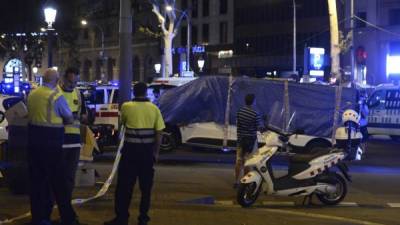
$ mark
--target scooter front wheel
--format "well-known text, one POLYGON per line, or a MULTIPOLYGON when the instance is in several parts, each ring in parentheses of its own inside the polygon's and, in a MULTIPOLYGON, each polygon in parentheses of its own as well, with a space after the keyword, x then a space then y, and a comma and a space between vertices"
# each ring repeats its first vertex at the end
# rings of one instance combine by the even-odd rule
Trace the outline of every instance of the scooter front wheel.
POLYGON ((344 178, 338 174, 336 173, 330 173, 324 182, 335 186, 335 191, 331 193, 317 193, 316 195, 320 201, 326 205, 335 205, 341 202, 345 197, 347 193, 347 184, 344 178))
POLYGON ((261 189, 261 185, 258 186, 256 182, 251 182, 253 183, 240 183, 238 188, 237 195, 237 202, 243 207, 250 207, 257 199, 259 195, 261 189))

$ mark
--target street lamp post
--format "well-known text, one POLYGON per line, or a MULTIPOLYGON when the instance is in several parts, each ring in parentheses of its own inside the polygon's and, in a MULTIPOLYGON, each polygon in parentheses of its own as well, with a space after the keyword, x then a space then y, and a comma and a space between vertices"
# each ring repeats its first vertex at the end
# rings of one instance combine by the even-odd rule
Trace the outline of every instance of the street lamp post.
POLYGON ((297 74, 297 67, 296 69, 297 61, 297 39, 296 35, 297 30, 296 23, 296 2, 297 1, 293 0, 293 75, 297 74))
POLYGON ((55 22, 57 11, 55 8, 49 5, 44 8, 44 10, 45 20, 48 25, 47 27, 48 43, 48 66, 50 69, 53 65, 52 58, 52 45, 54 29, 52 25, 55 22))
POLYGON ((95 23, 91 23, 89 24, 87 20, 81 20, 81 25, 84 26, 90 25, 95 27, 100 30, 101 36, 101 52, 99 54, 103 59, 104 55, 104 31, 102 27, 95 23))
POLYGON ((187 38, 186 55, 186 71, 190 71, 190 58, 191 40, 191 21, 190 16, 189 9, 187 9, 183 11, 172 7, 173 6, 168 5, 165 7, 166 11, 170 11, 174 10, 179 12, 182 13, 181 20, 184 16, 186 18, 187 22, 187 38))
POLYGON ((104 73, 103 72, 104 59, 105 59, 104 55, 105 50, 104 49, 104 31, 102 27, 95 23, 90 23, 89 25, 88 21, 83 19, 82 21, 81 19, 81 25, 84 26, 88 26, 88 25, 96 27, 98 29, 99 29, 101 36, 101 50, 99 54, 102 63, 101 70, 101 75, 102 77, 104 73))

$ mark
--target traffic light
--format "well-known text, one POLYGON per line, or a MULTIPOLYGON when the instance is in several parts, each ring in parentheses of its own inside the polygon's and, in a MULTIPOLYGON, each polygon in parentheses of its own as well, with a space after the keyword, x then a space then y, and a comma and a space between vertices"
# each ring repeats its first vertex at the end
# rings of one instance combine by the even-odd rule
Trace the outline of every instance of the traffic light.
POLYGON ((359 46, 356 51, 356 60, 357 64, 362 65, 366 65, 367 53, 364 47, 360 46, 359 46))

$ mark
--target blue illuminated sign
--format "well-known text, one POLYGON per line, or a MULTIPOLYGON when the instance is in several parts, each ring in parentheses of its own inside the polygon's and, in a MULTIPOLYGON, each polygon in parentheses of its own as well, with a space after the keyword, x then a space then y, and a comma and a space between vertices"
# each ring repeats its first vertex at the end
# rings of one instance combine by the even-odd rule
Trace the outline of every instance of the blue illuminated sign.
POLYGON ((314 76, 320 77, 324 76, 324 72, 325 60, 324 62, 325 54, 325 49, 323 48, 308 48, 308 67, 309 75, 314 76))
MULTIPOLYGON (((196 45, 191 48, 191 51, 193 54, 198 53, 204 53, 205 51, 205 46, 196 45)), ((172 49, 172 53, 174 54, 179 53, 177 54, 182 54, 186 53, 187 49, 183 47, 178 47, 180 48, 174 48, 172 49)))

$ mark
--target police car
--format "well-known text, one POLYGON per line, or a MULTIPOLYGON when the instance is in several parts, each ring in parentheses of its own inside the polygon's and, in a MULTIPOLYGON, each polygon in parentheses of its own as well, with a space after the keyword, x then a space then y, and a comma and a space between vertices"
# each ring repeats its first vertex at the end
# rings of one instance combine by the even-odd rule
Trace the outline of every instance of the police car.
POLYGON ((86 107, 88 111, 89 116, 89 120, 90 126, 95 135, 99 146, 104 147, 104 146, 115 145, 117 142, 118 120, 119 113, 118 104, 118 94, 119 92, 117 84, 101 84, 99 85, 95 83, 86 83, 82 84, 79 84, 78 88, 84 96, 86 107))
POLYGON ((368 122, 368 130, 369 134, 374 135, 387 135, 391 136, 395 140, 400 140, 400 86, 391 84, 384 84, 376 87, 368 99, 367 104, 369 109, 368 122))

